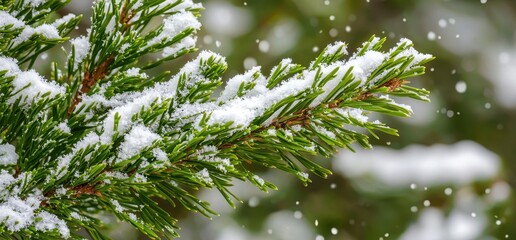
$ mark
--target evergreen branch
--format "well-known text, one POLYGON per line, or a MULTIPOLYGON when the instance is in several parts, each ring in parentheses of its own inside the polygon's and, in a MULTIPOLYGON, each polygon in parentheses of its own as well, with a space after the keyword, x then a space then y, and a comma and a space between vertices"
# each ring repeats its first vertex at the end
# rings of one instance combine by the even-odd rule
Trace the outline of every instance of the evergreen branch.
POLYGON ((254 173, 252 165, 256 164, 293 174, 306 184, 310 181, 307 170, 321 177, 327 177, 331 172, 313 161, 309 156, 319 154, 328 158, 341 147, 351 149, 354 142, 370 149, 367 132, 378 139, 377 131, 397 135, 397 131, 377 121, 368 121, 368 114, 375 112, 405 117, 411 114, 410 107, 396 103, 390 96, 428 100, 428 91, 409 86, 406 79, 423 74, 424 64, 433 57, 417 52, 408 39, 402 39, 393 49, 382 51, 383 39, 373 37, 367 41, 347 60, 341 60, 347 53, 345 44, 341 42, 330 44, 307 68, 294 63, 289 59, 282 60, 266 77, 258 66, 229 80, 217 98, 214 94, 222 84, 227 65, 223 57, 205 50, 168 79, 168 71, 152 77, 144 71, 195 50, 195 33, 200 27, 197 17, 201 6, 189 0, 103 0, 95 2, 91 28, 88 35, 72 39, 65 71, 53 64, 51 81, 46 80, 33 70, 22 70, 19 65, 25 62, 34 63, 35 57, 50 46, 63 42, 80 17, 66 16, 51 25, 38 25, 49 13, 64 5, 58 0, 32 2, 20 1, 1 6, 0 16, 6 20, 0 23, 0 108, 5 109, 0 116, 0 236, 7 238, 61 238, 82 239, 74 232, 83 228, 94 239, 108 239, 101 231, 105 226, 98 214, 111 213, 120 220, 127 222, 152 239, 177 237, 177 221, 157 203, 158 198, 208 216, 215 215, 208 203, 198 199, 193 192, 206 188, 216 188, 232 207, 237 199, 228 189, 235 180, 248 181, 263 191, 277 188, 254 173), (144 64, 140 63, 141 57, 161 51, 163 57, 144 64), (151 20, 160 16, 164 19, 159 26, 150 26, 151 20), (50 29, 52 35, 40 29, 50 29))

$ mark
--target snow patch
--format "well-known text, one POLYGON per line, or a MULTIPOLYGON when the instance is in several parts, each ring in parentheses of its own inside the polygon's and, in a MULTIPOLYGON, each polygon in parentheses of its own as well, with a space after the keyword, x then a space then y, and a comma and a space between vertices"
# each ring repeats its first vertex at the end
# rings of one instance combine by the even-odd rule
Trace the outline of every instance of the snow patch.
POLYGON ((83 61, 89 52, 90 46, 90 44, 88 40, 85 36, 80 36, 82 37, 75 38, 70 41, 73 46, 75 50, 74 61, 74 65, 73 67, 75 71, 78 67, 80 63, 81 65, 83 61))
POLYGON ((71 20, 76 17, 76 15, 71 13, 63 17, 58 19, 51 25, 57 28, 62 25, 66 24, 71 20))
POLYGON ((237 97, 238 89, 239 91, 241 85, 255 81, 255 74, 259 74, 262 79, 263 77, 260 73, 260 67, 253 67, 253 68, 247 71, 243 74, 237 75, 227 81, 226 85, 223 91, 218 99, 219 101, 224 102, 235 97, 237 97))
POLYGON ((137 154, 141 153, 141 151, 150 146, 151 146, 154 141, 161 139, 159 135, 153 132, 148 128, 144 126, 140 125, 135 125, 130 131, 127 135, 125 135, 124 142, 121 144, 118 156, 119 161, 127 159, 137 154))
POLYGON ((55 215, 52 214, 45 211, 40 211, 36 216, 36 221, 34 225, 36 229, 36 230, 45 232, 47 231, 51 231, 56 230, 60 233, 63 238, 67 238, 70 237, 70 231, 66 224, 66 222, 60 219, 55 215))
POLYGON ((16 164, 19 157, 15 150, 16 150, 14 146, 10 144, 1 144, 0 147, 0 166, 3 165, 3 166, 12 165, 16 164))
POLYGON ((195 47, 197 41, 197 37, 189 36, 187 36, 179 42, 177 43, 172 46, 164 48, 163 51, 162 55, 163 57, 174 56, 180 52, 184 50, 186 50, 191 49, 195 47))
POLYGON ((209 171, 205 168, 195 174, 196 177, 201 181, 205 183, 210 185, 213 184, 213 181, 210 176, 209 171))
POLYGON ((346 45, 344 42, 338 41, 334 43, 327 46, 326 50, 324 52, 323 56, 337 55, 344 54, 344 55, 349 53, 347 51, 346 45))
POLYGON ((34 102, 39 101, 43 94, 48 94, 48 97, 54 97, 65 93, 64 87, 58 85, 52 82, 48 82, 35 71, 31 69, 31 70, 25 72, 21 72, 17 74, 16 78, 12 82, 14 88, 13 90, 16 94, 12 95, 8 101, 9 104, 13 104, 17 99, 22 98, 21 102, 29 106, 34 102))
POLYGON ((0 56, 0 71, 7 71, 6 76, 14 76, 19 73, 21 72, 17 63, 17 60, 13 58, 2 56, 0 56))
POLYGON ((71 132, 71 130, 67 124, 67 121, 60 123, 57 127, 62 131, 65 133, 66 133, 70 134, 71 132))
POLYGON ((3 28, 9 25, 12 25, 12 28, 20 28, 25 27, 25 23, 14 17, 12 15, 5 11, 0 11, 0 28, 3 28))
POLYGON ((25 0, 25 4, 29 4, 33 7, 37 7, 43 3, 47 1, 45 0, 25 0))
POLYGON ((162 161, 166 161, 168 160, 168 156, 166 152, 165 153, 162 149, 156 148, 152 150, 153 154, 153 155, 157 160, 162 161))
POLYGON ((368 116, 365 115, 362 109, 352 108, 339 109, 341 108, 335 110, 342 115, 346 117, 352 118, 357 120, 362 123, 364 123, 368 121, 368 116))
POLYGON ((166 40, 170 40, 185 30, 191 28, 195 30, 200 30, 201 24, 197 19, 191 12, 183 10, 175 14, 170 16, 164 20, 163 29, 159 35, 152 39, 148 42, 148 46, 150 46, 161 43, 166 40))
POLYGON ((60 38, 59 34, 56 27, 52 25, 47 24, 43 24, 35 28, 29 27, 31 26, 26 26, 22 31, 13 41, 13 46, 16 46, 26 41, 30 38, 35 35, 40 35, 48 39, 56 39, 60 38))
MULTIPOLYGON (((10 232, 17 232, 23 229, 33 226, 39 231, 51 231, 56 230, 61 234, 63 238, 67 238, 70 236, 70 232, 65 222, 56 216, 45 211, 43 211, 36 213, 41 203, 44 198, 41 194, 40 190, 36 189, 34 193, 28 195, 24 200, 16 196, 9 196, 4 202, 0 204, 0 223, 6 227, 10 232)), ((2 171, 2 176, 5 174, 2 171)))
POLYGON ((253 178, 260 186, 263 186, 265 183, 265 181, 260 177, 256 175, 254 175, 253 178))

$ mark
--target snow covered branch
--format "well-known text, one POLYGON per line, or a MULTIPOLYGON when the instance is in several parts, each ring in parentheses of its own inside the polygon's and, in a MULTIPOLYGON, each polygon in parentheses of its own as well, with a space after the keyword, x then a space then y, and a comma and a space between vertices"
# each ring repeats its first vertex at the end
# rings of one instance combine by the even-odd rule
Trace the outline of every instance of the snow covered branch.
POLYGON ((195 50, 195 33, 201 26, 197 19, 201 5, 188 0, 97 0, 93 8, 92 26, 87 35, 70 40, 71 45, 65 69, 53 64, 52 79, 45 79, 31 67, 39 53, 67 40, 66 34, 78 24, 79 17, 68 15, 50 24, 42 24, 40 20, 66 3, 58 0, 21 1, 2 6, 0 13, 1 48, 0 55, 0 158, 0 237, 8 240, 12 237, 45 239, 56 238, 82 239, 76 232, 84 228, 93 239, 104 239, 100 214, 111 213, 153 239, 177 237, 176 220, 157 203, 157 199, 163 199, 208 216, 215 214, 208 205, 193 194, 199 188, 217 188, 232 206, 236 197, 227 189, 235 179, 247 180, 264 191, 277 188, 253 173, 253 165, 277 168, 296 176, 305 183, 309 182, 309 171, 324 178, 332 172, 314 162, 309 156, 320 154, 329 158, 340 148, 350 148, 355 141, 366 148, 371 148, 365 131, 376 137, 378 131, 395 135, 397 131, 378 121, 370 121, 368 115, 374 112, 406 117, 412 113, 410 107, 396 102, 393 97, 407 97, 428 101, 428 91, 408 86, 408 79, 425 73, 423 65, 433 57, 415 50, 410 40, 402 39, 391 50, 382 50, 383 39, 372 37, 345 61, 346 45, 341 42, 332 43, 306 68, 286 58, 265 75, 258 66, 230 79, 218 94, 227 65, 223 56, 205 50, 170 77, 168 72, 153 77, 148 70, 195 50), (143 63, 142 56, 156 57, 155 53, 162 53, 158 59, 143 63), (149 24, 154 18, 163 20, 158 26, 149 24))

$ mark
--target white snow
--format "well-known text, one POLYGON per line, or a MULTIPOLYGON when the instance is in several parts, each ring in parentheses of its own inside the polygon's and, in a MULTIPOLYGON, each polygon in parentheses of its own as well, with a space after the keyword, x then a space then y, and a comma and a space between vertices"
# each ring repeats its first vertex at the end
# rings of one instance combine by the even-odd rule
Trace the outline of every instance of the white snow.
POLYGON ((59 34, 55 26, 48 24, 43 24, 35 28, 29 27, 31 26, 26 26, 22 31, 12 42, 13 45, 16 46, 26 41, 30 38, 35 34, 40 35, 48 39, 55 39, 60 38, 59 34))
POLYGON ((200 30, 201 24, 197 19, 191 12, 187 11, 182 11, 170 16, 164 20, 163 27, 163 31, 159 35, 152 39, 148 43, 148 47, 162 42, 166 40, 170 40, 183 31, 189 28, 192 28, 196 30, 200 30))
POLYGON ((297 175, 302 178, 306 180, 309 178, 309 174, 304 172, 297 172, 297 175))
POLYGON ((18 98, 22 98, 21 102, 28 106, 29 106, 34 102, 40 99, 42 94, 48 93, 51 98, 65 93, 64 87, 58 85, 52 82, 48 82, 35 71, 31 69, 31 70, 25 72, 21 72, 17 74, 16 78, 12 82, 14 88, 13 91, 17 94, 12 95, 8 101, 9 104, 13 104, 18 98))
POLYGON ((344 151, 336 157, 340 159, 334 163, 334 170, 355 181, 365 183, 364 178, 369 179, 368 183, 397 188, 404 188, 412 184, 416 184, 420 186, 431 186, 448 184, 461 185, 466 185, 475 181, 486 179, 492 179, 497 175, 500 168, 500 159, 496 155, 475 142, 463 141, 450 145, 441 145, 425 146, 411 145, 400 151, 378 146, 371 150, 356 149, 358 153, 349 153, 344 151))
POLYGON ((195 174, 196 177, 201 181, 205 183, 210 185, 213 184, 213 181, 210 176, 209 171, 205 168, 195 174))
POLYGON ((12 25, 12 28, 20 28, 25 27, 25 23, 12 16, 12 15, 5 11, 0 11, 0 28, 3 28, 8 25, 12 25))
POLYGON ((2 56, 0 54, 0 71, 4 71, 7 70, 6 76, 14 76, 19 73, 20 73, 20 70, 16 59, 8 57, 2 56))
MULTIPOLYGON (((327 76, 330 72, 337 68, 336 76, 334 77, 323 86, 324 93, 318 96, 311 105, 312 107, 317 105, 321 103, 328 95, 340 82, 351 67, 352 69, 351 73, 354 77, 353 79, 361 82, 360 85, 364 85, 373 71, 377 69, 383 62, 387 58, 387 54, 375 51, 366 51, 363 56, 358 56, 354 55, 348 62, 337 61, 322 69, 323 76, 327 76)), ((375 84, 372 81, 369 85, 375 84)))
POLYGON ((58 19, 53 23, 52 24, 53 26, 57 28, 58 27, 69 22, 72 18, 76 17, 76 15, 71 13, 63 17, 58 19))
POLYGON ((153 132, 148 128, 142 125, 136 125, 130 130, 128 134, 126 134, 124 138, 124 142, 121 144, 120 149, 118 155, 118 162, 129 158, 139 153, 146 148, 152 145, 152 143, 162 138, 159 135, 153 132))
POLYGON ((131 10, 135 11, 136 10, 142 6, 143 5, 143 1, 141 0, 136 0, 138 1, 134 1, 133 5, 131 6, 131 10))
POLYGON ((325 50, 323 55, 326 56, 331 55, 348 54, 347 50, 347 46, 344 42, 338 41, 334 43, 327 46, 326 50, 325 50))
POLYGON ((163 51, 162 56, 165 57, 172 56, 183 50, 185 50, 190 49, 195 47, 197 41, 197 37, 189 36, 187 36, 179 42, 171 46, 164 48, 163 51))
POLYGON ((125 173, 119 172, 106 172, 106 176, 110 177, 114 179, 117 179, 124 180, 130 177, 125 173))
POLYGON ((326 136, 331 139, 335 139, 336 137, 335 133, 332 132, 321 126, 316 125, 312 124, 313 128, 314 126, 315 131, 316 131, 321 134, 326 136))
POLYGON ((168 155, 167 157, 166 151, 165 153, 162 149, 156 148, 152 150, 153 154, 153 155, 157 160, 162 161, 167 161, 168 159, 168 155))
POLYGON ((352 71, 356 79, 360 79, 362 82, 366 81, 370 74, 379 67, 381 63, 385 60, 387 56, 381 52, 373 51, 367 51, 364 55, 354 58, 347 63, 346 65, 354 66, 352 71))
MULTIPOLYGON (((37 212, 43 198, 40 190, 36 189, 33 193, 28 195, 24 200, 16 196, 10 196, 5 199, 5 201, 0 204, 0 223, 4 225, 9 231, 16 232, 29 227, 33 225, 37 231, 49 231, 58 230, 64 239, 70 237, 70 232, 65 222, 54 215, 44 211, 37 212)), ((0 183, 5 182, 4 172, 2 171, 1 179, 0 183)))
POLYGON ((466 92, 467 88, 467 84, 463 81, 458 81, 455 86, 455 88, 458 93, 462 93, 466 92))
POLYGON ((15 150, 16 150, 14 146, 10 144, 0 144, 0 166, 3 165, 3 166, 16 164, 19 157, 15 150))
POLYGON ((302 131, 304 129, 301 125, 297 124, 293 126, 292 125, 291 129, 296 132, 302 131))
MULTIPOLYGON (((171 9, 171 11, 175 12, 185 10, 197 8, 202 8, 202 4, 200 3, 195 3, 191 0, 182 0, 181 3, 180 3, 171 9)), ((176 0, 165 0, 165 1, 156 7, 159 9, 164 7, 162 6, 165 6, 170 4, 174 4, 178 1, 176 0)))
POLYGON ((235 126, 241 125, 245 127, 249 125, 256 117, 261 116, 264 111, 279 101, 289 96, 304 90, 310 86, 310 81, 306 80, 299 80, 295 79, 287 84, 284 84, 264 94, 247 98, 237 98, 231 101, 226 102, 225 104, 211 112, 212 114, 209 120, 209 124, 223 123, 232 121, 235 126))
POLYGON ((261 67, 253 67, 253 68, 247 71, 243 74, 237 75, 227 81, 226 85, 220 96, 218 100, 223 102, 233 98, 237 96, 237 93, 241 84, 246 84, 250 83, 254 81, 265 81, 263 75, 261 75, 260 71, 261 67), (258 78, 261 80, 255 80, 255 74, 259 74, 258 78))
POLYGON ((120 213, 124 212, 125 210, 125 208, 120 205, 120 204, 117 200, 113 199, 110 200, 114 207, 115 207, 115 211, 119 212, 120 213))
POLYGON ((257 175, 254 175, 253 178, 260 186, 262 186, 266 183, 265 182, 262 178, 257 175))
POLYGON ((277 132, 276 133, 276 129, 272 128, 269 128, 267 131, 268 135, 272 136, 276 136, 277 132))
POLYGON ((368 116, 364 114, 363 110, 362 109, 352 108, 339 109, 341 108, 335 110, 342 115, 346 117, 352 118, 357 120, 360 122, 364 123, 368 121, 368 116))
POLYGON ((410 105, 408 105, 400 103, 395 102, 393 99, 391 99, 389 95, 381 95, 377 98, 382 99, 384 99, 388 101, 389 103, 403 108, 411 113, 413 112, 413 111, 410 105))
MULTIPOLYGON (((414 57, 414 60, 408 65, 408 69, 422 61, 432 58, 433 56, 429 54, 424 54, 419 52, 412 47, 413 44, 411 40, 404 38, 403 38, 398 42, 397 46, 404 44, 407 46, 412 46, 399 53, 396 57, 398 58, 406 56, 410 56, 414 57)), ((390 52, 391 53, 397 48, 392 48, 390 52)))
POLYGON ((146 94, 133 100, 119 107, 115 108, 109 112, 107 117, 102 124, 104 132, 100 135, 100 139, 102 143, 106 144, 111 142, 114 133, 117 132, 124 134, 134 123, 132 120, 133 115, 139 112, 141 109, 151 105, 158 97, 159 100, 159 95, 146 94), (117 129, 115 129, 115 119, 116 115, 120 117, 117 129))
MULTIPOLYGON (((137 183, 143 183, 147 182, 147 180, 146 176, 140 173, 136 173, 133 177, 133 181, 137 183)), ((143 163, 142 164, 143 166, 143 163)))
MULTIPOLYGON (((60 158, 59 165, 61 168, 67 165, 71 157, 81 149, 89 145, 93 145, 98 143, 107 144, 111 142, 114 133, 117 132, 124 134, 135 124, 131 118, 143 108, 145 108, 155 101, 160 102, 175 96, 177 84, 180 76, 184 74, 189 74, 190 81, 187 85, 195 84, 196 81, 203 81, 204 77, 201 74, 201 68, 200 61, 205 61, 212 57, 217 61, 224 62, 224 59, 219 55, 208 51, 204 51, 199 54, 198 58, 186 64, 179 73, 168 81, 156 85, 141 92, 137 93, 122 94, 111 99, 106 99, 102 93, 84 97, 83 101, 79 104, 78 108, 83 105, 98 104, 114 108, 109 112, 101 125, 103 130, 102 134, 91 133, 86 136, 74 146, 73 154, 60 158), (116 130, 114 127, 115 116, 119 116, 120 119, 116 130)), ((121 153, 123 158, 130 157, 126 154, 136 154, 129 148, 124 148, 121 153)), ((148 134, 146 140, 157 139, 158 135, 148 134)), ((192 107, 187 109, 190 112, 198 110, 192 107)), ((164 159, 164 155, 160 153, 160 158, 164 159)), ((205 110, 203 107, 198 109, 205 110)), ((134 72, 134 69, 128 72, 134 72)), ((151 142, 145 142, 147 145, 151 142)))
POLYGON ((134 213, 128 213, 129 218, 134 221, 137 222, 141 222, 138 218, 134 213))
MULTIPOLYGON (((106 34, 119 34, 119 32, 115 33, 114 30, 115 32, 116 23, 115 18, 111 18, 109 22, 106 26, 105 31, 106 34)), ((110 6, 108 8, 106 5, 106 11, 112 11, 107 9, 113 8, 109 5, 111 4, 105 4, 110 6)), ((105 3, 111 2, 109 1, 102 1, 105 3)), ((105 14, 109 14, 111 13, 107 13, 105 14)))
MULTIPOLYGON (((1 171, 0 169, 0 189, 6 189, 6 187, 13 183, 15 180, 11 173, 10 173, 7 171, 2 169, 1 171)), ((5 191, 0 191, 0 197, 3 198, 4 198, 6 194, 9 194, 5 191)))
POLYGON ((74 155, 78 153, 79 151, 84 149, 88 147, 89 146, 94 146, 100 142, 100 136, 96 134, 98 133, 92 132, 90 132, 74 145, 71 153, 65 155, 58 158, 57 160, 58 164, 57 164, 56 168, 51 170, 51 174, 55 176, 58 179, 62 177, 67 173, 66 169, 67 169, 70 162, 74 155))
POLYGON ((216 156, 219 152, 218 148, 215 146, 210 146, 212 145, 208 146, 204 146, 200 149, 198 150, 196 154, 199 160, 200 160, 213 163, 217 163, 216 168, 225 173, 227 172, 226 166, 231 166, 231 161, 227 158, 223 158, 216 156))
POLYGON ((127 74, 125 75, 132 77, 137 77, 146 78, 149 76, 145 73, 141 73, 141 69, 139 68, 134 67, 129 69, 125 72, 127 74))
POLYGON ((87 221, 87 219, 78 213, 76 212, 71 212, 70 215, 72 218, 82 221, 87 221))
POLYGON ((78 67, 80 63, 81 64, 88 53, 90 48, 90 44, 88 40, 85 36, 80 36, 82 37, 75 38, 70 41, 73 46, 75 50, 74 61, 74 65, 73 67, 75 71, 78 67))
POLYGON ((219 151, 217 147, 212 145, 206 145, 197 151, 197 154, 210 155, 216 155, 219 151))
POLYGON ((65 221, 64 221, 60 219, 56 216, 52 214, 45 211, 41 211, 36 215, 36 219, 37 219, 34 225, 36 229, 36 230, 45 232, 46 231, 54 231, 56 228, 63 238, 68 238, 70 235, 70 231, 67 226, 65 221))
POLYGON ((29 4, 33 7, 37 7, 43 3, 47 1, 45 0, 25 0, 25 4, 29 4))
POLYGON ((67 124, 67 121, 60 123, 57 127, 62 131, 69 134, 71 133, 71 130, 67 124))
POLYGON ((23 200, 18 197, 9 197, 6 201, 0 204, 0 222, 4 224, 10 232, 11 231, 16 232, 31 225, 34 220, 34 211, 39 207, 39 201, 33 197, 26 200, 23 200))
MULTIPOLYGON (((218 54, 214 53, 210 51, 202 51, 197 58, 185 64, 178 74, 177 74, 169 81, 162 85, 157 86, 160 88, 164 87, 175 93, 179 79, 182 75, 186 75, 188 78, 188 80, 184 89, 178 93, 182 97, 188 94, 188 88, 195 85, 196 83, 204 81, 209 81, 202 75, 202 71, 206 68, 206 63, 211 57, 214 63, 217 63, 221 65, 226 65, 225 58, 218 54)), ((159 91, 163 91, 162 89, 159 91)))
POLYGON ((292 133, 289 129, 287 129, 283 131, 286 137, 291 138, 293 138, 293 134, 292 133))

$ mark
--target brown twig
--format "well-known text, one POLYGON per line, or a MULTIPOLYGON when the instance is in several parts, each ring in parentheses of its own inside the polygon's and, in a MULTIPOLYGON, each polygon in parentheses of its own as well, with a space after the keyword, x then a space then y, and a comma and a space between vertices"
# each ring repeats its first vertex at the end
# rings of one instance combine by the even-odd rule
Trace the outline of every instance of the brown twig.
POLYGON ((71 191, 72 189, 75 193, 74 194, 75 197, 78 197, 85 194, 88 195, 94 195, 98 197, 102 197, 102 192, 96 190, 98 183, 94 185, 90 185, 86 183, 85 183, 72 188, 71 191))
POLYGON ((387 91, 392 92, 396 90, 396 89, 410 82, 402 79, 397 78, 393 78, 380 86, 381 87, 386 87, 390 90, 387 91))
POLYGON ((92 72, 87 71, 84 73, 84 77, 82 83, 81 88, 77 91, 67 112, 69 118, 73 112, 75 108, 81 101, 83 95, 88 93, 97 82, 105 78, 108 73, 108 69, 109 65, 114 61, 115 55, 111 55, 103 62, 92 72))
MULTIPOLYGON (((67 117, 70 117, 73 112, 75 108, 81 101, 83 95, 88 93, 92 89, 95 84, 105 78, 109 73, 109 67, 113 62, 116 56, 114 52, 92 71, 88 71, 88 68, 84 73, 81 88, 77 91, 67 112, 67 117)), ((130 26, 131 26, 129 22, 135 14, 126 9, 129 3, 129 0, 126 0, 124 5, 121 10, 120 15, 119 23, 123 25, 122 34, 124 34, 130 26)))
POLYGON ((393 78, 376 88, 370 89, 359 94, 357 97, 353 98, 353 100, 357 100, 360 101, 365 100, 373 96, 373 91, 378 89, 379 88, 383 87, 387 87, 389 93, 394 91, 405 84, 410 82, 405 80, 397 78, 393 78))

